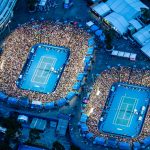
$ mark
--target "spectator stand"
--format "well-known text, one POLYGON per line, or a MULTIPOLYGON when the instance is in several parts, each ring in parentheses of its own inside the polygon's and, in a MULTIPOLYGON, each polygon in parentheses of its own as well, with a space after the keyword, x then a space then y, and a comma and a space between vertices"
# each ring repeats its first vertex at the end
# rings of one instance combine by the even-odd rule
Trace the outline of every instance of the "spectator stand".
POLYGON ((2 92, 0 92, 0 99, 3 103, 4 102, 7 100, 8 96, 2 92))
POLYGON ((96 144, 104 146, 105 145, 105 141, 106 141, 104 137, 96 137, 93 142, 93 144, 96 144))
POLYGON ((18 99, 14 97, 8 97, 7 102, 9 104, 13 106, 18 106, 19 102, 19 99, 18 99))
POLYGON ((19 105, 26 108, 30 105, 30 101, 29 101, 28 97, 21 97, 19 103, 19 105))
MULTIPOLYGON (((73 99, 77 98, 77 97, 80 93, 82 89, 82 86, 85 84, 88 72, 89 71, 92 69, 92 61, 96 60, 95 59, 95 36, 91 36, 91 38, 87 33, 86 37, 88 40, 88 42, 86 44, 87 50, 85 54, 85 57, 82 63, 83 65, 83 71, 79 72, 76 77, 76 80, 74 84, 65 96, 57 100, 52 101, 47 98, 45 101, 44 97, 45 99, 45 95, 42 95, 42 97, 40 101, 36 101, 40 99, 40 97, 33 100, 34 99, 34 96, 27 98, 20 98, 20 100, 10 100, 10 97, 8 101, 7 98, 9 96, 2 96, 2 93, 1 96, 1 100, 7 100, 7 103, 12 104, 17 106, 18 105, 22 107, 28 107, 32 109, 33 110, 43 110, 43 109, 47 110, 52 109, 56 107, 61 107, 69 102, 73 99), (32 99, 32 102, 29 101, 31 101, 32 99)), ((18 27, 21 28, 25 31, 25 32, 29 30, 30 31, 36 31, 35 35, 36 36, 32 38, 36 38, 38 33, 39 34, 40 34, 38 31, 39 27, 41 27, 43 22, 41 23, 37 23, 34 19, 31 20, 31 24, 24 24, 25 25, 18 27), (32 25, 33 21, 34 23, 34 25, 32 25)), ((49 25, 52 26, 54 26, 50 24, 52 23, 46 22, 41 30, 46 31, 44 30, 48 30, 49 33, 49 25)), ((48 1, 46 2, 45 0, 41 0, 39 4, 40 5, 43 7, 48 1)), ((96 31, 98 28, 99 27, 96 26, 92 27, 92 30, 96 31)), ((66 27, 71 29, 74 27, 69 27, 71 26, 67 24, 66 27)), ((28 91, 23 91, 25 96, 27 92, 28 94, 28 91)), ((59 32, 56 30, 56 28, 54 25, 55 32, 55 33, 59 32)), ((17 33, 13 35, 17 38, 18 33, 17 33)), ((47 40, 47 37, 43 37, 46 39, 43 40, 47 40)), ((34 51, 30 52, 34 54, 34 51)), ((19 79, 23 77, 21 76, 20 76, 19 79)), ((93 24, 88 24, 89 26, 93 24)), ((57 45, 62 45, 61 43, 57 45)), ((42 41, 43 43, 46 41, 42 41)), ((13 82, 13 84, 17 84, 15 83, 13 82)), ((15 88, 15 86, 12 87, 15 88)), ((50 31, 53 32, 54 32, 54 31, 50 31)), ((31 36, 33 35, 32 33, 31 36)), ((56 36, 57 38, 57 33, 56 36)), ((36 40, 38 39, 33 39, 36 40)), ((8 94, 11 95, 13 94, 8 94)))
POLYGON ((55 108, 55 102, 53 101, 51 102, 47 102, 43 104, 44 109, 48 110, 51 109, 55 108))
POLYGON ((142 149, 144 149, 148 146, 150 145, 150 136, 147 137, 140 141, 142 149))
POLYGON ((131 150, 131 145, 129 143, 125 142, 120 142, 118 143, 119 149, 124 150, 131 150))

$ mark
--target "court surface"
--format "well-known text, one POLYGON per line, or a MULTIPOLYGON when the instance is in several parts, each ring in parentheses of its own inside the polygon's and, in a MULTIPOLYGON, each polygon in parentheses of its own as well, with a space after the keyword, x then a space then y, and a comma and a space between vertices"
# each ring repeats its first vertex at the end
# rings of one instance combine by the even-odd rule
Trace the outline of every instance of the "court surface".
POLYGON ((64 68, 66 64, 69 57, 69 49, 62 47, 53 46, 53 45, 38 44, 38 45, 33 46, 27 60, 26 64, 21 73, 22 74, 22 78, 20 79, 18 79, 20 88, 23 89, 39 92, 46 93, 50 93, 54 91, 58 83, 64 68))
POLYGON ((104 121, 100 121, 99 124, 99 130, 103 132, 113 134, 125 136, 130 137, 136 137, 141 131, 144 121, 148 107, 148 98, 150 98, 149 92, 149 88, 136 86, 132 85, 125 84, 121 83, 119 83, 112 86, 115 86, 115 90, 113 93, 112 90, 109 94, 109 98, 108 98, 106 107, 103 112, 102 115, 104 119, 104 121), (141 110, 142 106, 146 106, 144 107, 146 108, 143 114, 141 115, 141 110), (143 116, 141 121, 138 120, 140 116, 143 116), (138 114, 135 112, 137 109, 138 114))

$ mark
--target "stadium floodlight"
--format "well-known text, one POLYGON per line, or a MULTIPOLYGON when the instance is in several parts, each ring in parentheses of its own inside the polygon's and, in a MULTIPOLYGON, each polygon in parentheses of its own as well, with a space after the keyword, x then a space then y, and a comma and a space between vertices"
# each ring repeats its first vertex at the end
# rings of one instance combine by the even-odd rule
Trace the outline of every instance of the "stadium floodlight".
POLYGON ((98 90, 97 89, 96 96, 100 95, 100 91, 98 90))
POLYGON ((89 112, 89 116, 92 112, 93 113, 94 108, 91 108, 89 112))
POLYGON ((2 60, 1 64, 0 65, 0 69, 3 70, 5 60, 2 60))

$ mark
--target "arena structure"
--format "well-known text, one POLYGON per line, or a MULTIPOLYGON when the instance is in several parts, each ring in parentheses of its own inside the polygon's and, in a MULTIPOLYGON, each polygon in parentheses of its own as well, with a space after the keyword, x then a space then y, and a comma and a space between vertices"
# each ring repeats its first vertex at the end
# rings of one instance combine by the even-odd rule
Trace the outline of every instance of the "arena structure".
POLYGON ((150 141, 150 111, 149 107, 150 101, 150 70, 145 70, 134 68, 119 66, 113 67, 103 71, 97 78, 89 95, 83 99, 82 109, 82 113, 81 118, 79 124, 82 133, 85 137, 89 139, 93 139, 93 143, 111 147, 114 148, 118 148, 123 149, 123 147, 127 149, 131 149, 131 147, 136 148, 136 147, 145 148, 149 145, 150 141))
MULTIPOLYGON (((1 99, 9 99, 7 103, 19 103, 21 99, 28 99, 36 105, 45 105, 45 108, 50 108, 56 105, 61 106, 70 100, 80 92, 82 85, 82 80, 84 80, 86 76, 86 71, 89 69, 93 55, 94 50, 89 50, 89 42, 91 47, 94 43, 93 38, 86 32, 82 29, 69 24, 64 24, 53 22, 44 21, 40 22, 36 21, 33 21, 20 26, 13 31, 4 41, 3 46, 4 51, 0 58, 0 83, 1 99), (50 45, 58 49, 65 48, 69 49, 69 56, 65 56, 69 60, 62 63, 65 63, 65 65, 59 81, 55 90, 50 92, 44 92, 42 93, 36 89, 39 85, 32 87, 31 82, 28 81, 29 90, 25 89, 26 85, 22 88, 18 88, 16 84, 22 77, 21 73, 26 62, 31 52, 33 47, 37 45, 37 44, 41 46, 47 46, 41 50, 42 52, 39 59, 45 54, 47 53, 47 50, 50 45), (29 89, 34 88, 31 90, 29 89)), ((27 69, 26 75, 29 73, 28 80, 32 74, 30 72, 36 72, 37 60, 30 60, 29 67, 31 62, 36 64, 35 66, 30 65, 32 69, 27 69)), ((54 73, 56 70, 53 68, 49 68, 51 66, 48 66, 48 71, 54 73)), ((49 63, 45 62, 44 64, 42 62, 41 66, 42 66, 49 63)), ((48 75, 45 70, 43 76, 48 75)), ((23 80, 27 80, 27 78, 23 78, 23 80)), ((35 79, 38 80, 39 76, 35 79)), ((51 84, 52 80, 48 83, 51 84)), ((51 55, 53 55, 51 49, 51 55)), ((45 60, 49 62, 51 60, 45 60)), ((58 53, 59 49, 58 51, 54 54, 58 53)), ((38 53, 34 55, 39 55, 38 53)), ((60 56, 57 54, 58 58, 60 56)), ((40 72, 38 70, 38 75, 40 72)))

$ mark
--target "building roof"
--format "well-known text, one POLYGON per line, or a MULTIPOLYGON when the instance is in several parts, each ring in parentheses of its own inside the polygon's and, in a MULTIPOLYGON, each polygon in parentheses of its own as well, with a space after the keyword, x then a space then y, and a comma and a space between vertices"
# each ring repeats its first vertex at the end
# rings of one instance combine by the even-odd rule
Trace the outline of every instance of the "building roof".
POLYGON ((47 121, 42 119, 34 118, 33 117, 31 124, 30 123, 30 128, 39 130, 44 131, 46 127, 47 123, 47 121))
POLYGON ((1 0, 0 3, 0 28, 2 28, 8 21, 12 14, 12 11, 15 5, 17 0, 1 0))
POLYGON ((137 20, 133 19, 128 22, 137 30, 139 30, 143 27, 142 26, 137 20))
POLYGON ((130 20, 134 18, 139 15, 141 10, 139 9, 144 8, 149 8, 139 0, 108 0, 106 3, 113 11, 121 15, 127 20, 129 21, 130 20))
POLYGON ((57 128, 56 130, 59 135, 65 136, 68 125, 68 120, 63 119, 59 119, 58 123, 57 128))
POLYGON ((102 16, 102 17, 109 13, 111 10, 108 6, 108 5, 102 2, 97 5, 92 6, 91 9, 100 16, 102 16))
POLYGON ((150 24, 140 30, 134 34, 133 33, 133 38, 142 46, 146 45, 146 44, 150 43, 150 24))
POLYGON ((113 25, 114 29, 118 31, 116 32, 119 32, 122 36, 125 32, 126 34, 126 32, 128 28, 129 24, 125 18, 117 13, 113 12, 112 13, 108 15, 105 17, 103 18, 106 20, 112 25, 113 25))

